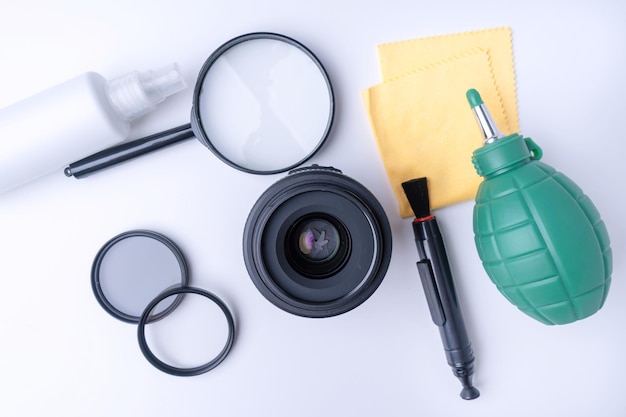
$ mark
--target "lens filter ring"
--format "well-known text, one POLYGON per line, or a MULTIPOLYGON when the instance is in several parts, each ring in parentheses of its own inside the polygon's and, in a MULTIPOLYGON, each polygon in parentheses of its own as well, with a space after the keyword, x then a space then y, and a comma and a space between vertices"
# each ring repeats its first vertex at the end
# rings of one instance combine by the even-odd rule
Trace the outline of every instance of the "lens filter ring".
MULTIPOLYGON (((175 243, 165 236, 151 230, 133 230, 119 234, 109 240, 98 252, 93 262, 91 278, 92 288, 99 304, 110 314, 116 318, 125 322, 138 324, 138 334, 139 344, 143 354, 159 370, 173 375, 186 376, 198 375, 213 369, 225 359, 233 345, 235 328, 233 315, 223 301, 208 291, 188 286, 189 274, 187 265, 182 253, 175 243), (190 306, 186 295, 194 294, 206 298, 217 306, 213 312, 211 304, 201 317, 212 317, 211 314, 224 315, 227 329, 226 343, 218 354, 214 358, 199 366, 177 367, 159 359, 150 348, 146 339, 145 328, 147 324, 164 325, 166 339, 174 339, 168 331, 181 331, 180 335, 188 334, 187 329, 193 324, 185 320, 179 327, 181 308, 190 306)), ((179 362, 191 359, 186 355, 168 353, 172 361, 179 362)), ((209 345, 198 344, 203 355, 205 347, 213 347, 213 339, 209 345)), ((212 331, 203 341, 214 338, 212 331)), ((163 351, 163 346, 158 345, 159 350, 163 351)), ((220 348, 218 339, 216 348, 220 348)))
MULTIPOLYGON (((149 230, 140 229, 124 232, 107 241, 98 252, 92 264, 91 277, 92 290, 99 304, 112 316, 127 323, 137 323, 147 303, 164 290, 173 286, 188 285, 189 275, 187 264, 181 251, 175 243, 162 234, 149 230)), ((158 320, 171 312, 180 302, 179 296, 165 309, 154 312, 149 320, 158 320)))
POLYGON ((222 300, 214 294, 202 289, 186 286, 176 288, 172 288, 163 292, 159 295, 147 306, 140 319, 138 325, 138 340, 141 351, 147 360, 158 369, 166 373, 177 376, 196 376, 202 374, 211 370, 218 366, 228 355, 234 343, 235 331, 235 324, 233 316, 230 310, 222 300), (193 294, 205 297, 217 305, 223 313, 226 319, 228 328, 228 334, 224 347, 218 355, 206 363, 198 366, 184 368, 174 366, 160 359, 154 353, 147 342, 145 329, 153 310, 164 300, 170 297, 178 297, 186 294, 193 294))

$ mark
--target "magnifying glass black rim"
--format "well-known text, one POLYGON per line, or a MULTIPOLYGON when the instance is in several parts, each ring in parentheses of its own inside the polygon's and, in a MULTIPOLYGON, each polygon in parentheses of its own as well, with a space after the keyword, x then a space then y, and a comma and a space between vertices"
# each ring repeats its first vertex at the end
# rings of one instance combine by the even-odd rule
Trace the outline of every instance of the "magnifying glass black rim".
POLYGON ((218 157, 222 161, 232 167, 247 173, 266 175, 284 172, 292 169, 302 164, 309 159, 322 147, 329 135, 333 123, 335 103, 333 88, 329 76, 322 64, 312 51, 302 44, 294 39, 284 35, 270 32, 253 32, 236 37, 228 41, 215 50, 205 62, 201 69, 194 89, 191 122, 192 129, 196 137, 218 157), (330 101, 330 107, 328 123, 320 140, 310 153, 300 160, 288 166, 282 168, 271 170, 255 170, 236 163, 231 160, 224 155, 215 147, 203 128, 200 114, 199 101, 203 83, 206 76, 211 67, 221 55, 233 47, 238 45, 244 42, 258 39, 268 39, 281 41, 296 47, 308 56, 317 66, 325 80, 328 90, 330 101))
POLYGON ((228 355, 234 343, 235 329, 235 325, 233 315, 224 302, 217 296, 205 290, 193 287, 180 286, 182 287, 169 289, 158 295, 145 309, 138 323, 138 338, 140 349, 147 360, 158 369, 166 373, 177 376, 195 376, 210 371, 219 365, 228 355), (228 336, 225 344, 221 352, 213 359, 205 364, 194 367, 184 368, 172 366, 162 361, 154 355, 147 343, 145 335, 145 328, 152 311, 160 302, 169 297, 182 295, 184 294, 195 294, 203 296, 212 301, 221 309, 225 316, 228 324, 228 336))
MULTIPOLYGON (((100 249, 95 258, 92 266, 91 277, 91 281, 92 289, 97 300, 104 310, 114 317, 122 321, 129 323, 138 323, 141 318, 121 311, 112 304, 105 295, 101 285, 100 269, 106 255, 111 248, 124 239, 134 237, 146 237, 151 238, 163 244, 172 252, 179 264, 181 273, 181 280, 180 285, 186 286, 189 282, 189 276, 188 267, 184 257, 181 251, 175 243, 163 235, 153 231, 147 230, 131 230, 120 234, 112 238, 100 249)), ((181 297, 177 297, 171 305, 160 313, 153 315, 149 317, 150 321, 155 321, 164 317, 179 305, 181 297)))

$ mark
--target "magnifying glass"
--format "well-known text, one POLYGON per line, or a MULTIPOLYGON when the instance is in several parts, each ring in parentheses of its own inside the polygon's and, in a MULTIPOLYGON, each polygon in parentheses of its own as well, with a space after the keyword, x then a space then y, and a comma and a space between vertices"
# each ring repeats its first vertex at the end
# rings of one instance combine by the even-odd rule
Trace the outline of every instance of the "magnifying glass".
POLYGON ((257 32, 240 36, 223 44, 207 59, 200 71, 194 90, 191 117, 191 123, 153 135, 109 148, 69 165, 64 172, 69 177, 82 178, 97 171, 189 138, 195 137, 225 163, 244 172, 259 174, 272 174, 287 171, 305 162, 321 147, 330 132, 334 115, 334 95, 329 77, 321 63, 311 51, 294 39, 274 33, 257 32))

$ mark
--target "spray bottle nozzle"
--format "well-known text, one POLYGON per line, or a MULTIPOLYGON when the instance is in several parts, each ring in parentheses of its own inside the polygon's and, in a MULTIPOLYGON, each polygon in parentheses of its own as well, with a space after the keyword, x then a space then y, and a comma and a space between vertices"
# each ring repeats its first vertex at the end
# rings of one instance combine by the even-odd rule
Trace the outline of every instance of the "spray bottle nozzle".
POLYGON ((151 111, 167 97, 187 87, 177 64, 173 64, 154 70, 150 70, 143 72, 133 72, 109 81, 107 88, 107 93, 113 107, 124 120, 131 121, 151 111))
POLYGON ((494 142, 504 136, 499 130, 486 106, 477 90, 473 89, 469 89, 466 94, 467 99, 477 119, 485 139, 485 144, 489 144, 494 142))

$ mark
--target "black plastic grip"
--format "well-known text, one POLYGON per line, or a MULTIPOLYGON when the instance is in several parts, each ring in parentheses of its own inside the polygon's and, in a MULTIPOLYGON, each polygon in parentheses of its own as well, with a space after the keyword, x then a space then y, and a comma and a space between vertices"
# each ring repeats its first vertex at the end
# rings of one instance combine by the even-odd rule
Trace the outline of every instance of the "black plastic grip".
POLYGON ((423 285, 429 309, 433 322, 438 326, 444 326, 446 319, 436 285, 435 280, 430 262, 425 259, 416 263, 422 284, 423 285))
POLYGON ((98 171, 134 158, 157 150, 190 138, 195 136, 190 124, 187 124, 139 139, 127 142, 111 147, 68 165, 64 171, 66 176, 80 179, 98 171))

